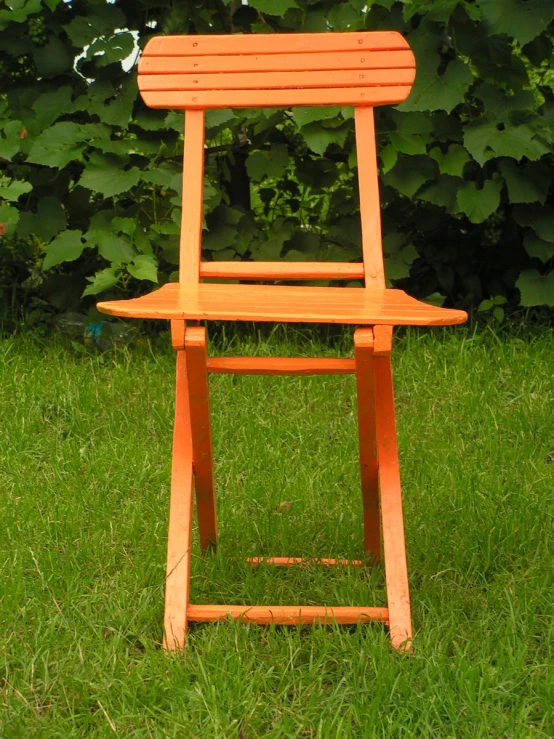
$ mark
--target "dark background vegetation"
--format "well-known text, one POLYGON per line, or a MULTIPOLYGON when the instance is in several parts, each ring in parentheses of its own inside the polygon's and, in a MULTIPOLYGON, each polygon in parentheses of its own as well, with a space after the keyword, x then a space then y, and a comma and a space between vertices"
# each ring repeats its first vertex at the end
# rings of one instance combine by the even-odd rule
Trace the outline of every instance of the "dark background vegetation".
MULTIPOLYGON (((396 29, 405 35, 416 54, 418 75, 411 97, 401 106, 376 109, 388 280, 420 298, 484 312, 501 322, 506 312, 532 308, 547 316, 554 305, 554 166, 553 15, 552 0, 402 0, 250 0, 248 7, 235 0, 119 0, 108 4, 103 0, 8 0, 0 10, 0 295, 4 316, 32 325, 49 322, 54 315, 76 310, 94 316, 95 297, 130 297, 176 278, 181 189, 182 113, 147 110, 137 94, 136 63, 142 46, 153 34, 323 32, 396 29)), ((361 256, 352 109, 336 107, 283 110, 220 110, 207 113, 207 139, 204 259, 357 260, 361 256)))

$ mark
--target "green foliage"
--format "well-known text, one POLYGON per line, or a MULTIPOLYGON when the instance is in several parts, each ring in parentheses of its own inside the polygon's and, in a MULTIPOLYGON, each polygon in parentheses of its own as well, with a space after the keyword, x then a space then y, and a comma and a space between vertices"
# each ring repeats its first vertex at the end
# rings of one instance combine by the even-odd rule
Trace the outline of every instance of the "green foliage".
MULTIPOLYGON (((136 61, 149 36, 161 33, 259 33, 374 30, 394 29, 405 35, 416 53, 417 75, 411 97, 400 106, 376 109, 383 206, 384 247, 389 280, 417 296, 464 306, 487 306, 496 315, 518 305, 554 305, 554 156, 553 28, 554 6, 541 0, 396 0, 342 0, 252 0, 247 6, 233 0, 190 4, 167 0, 156 1, 10 0, 0 12, 0 238, 8 245, 0 250, 4 274, 12 274, 14 249, 22 250, 13 284, 0 287, 4 292, 25 284, 44 308, 71 310, 102 292, 110 296, 134 295, 175 278, 178 258, 183 114, 146 109, 137 92, 136 61)), ((361 255, 352 109, 307 107, 288 110, 216 110, 207 113, 204 259, 252 259, 357 260, 361 255)))

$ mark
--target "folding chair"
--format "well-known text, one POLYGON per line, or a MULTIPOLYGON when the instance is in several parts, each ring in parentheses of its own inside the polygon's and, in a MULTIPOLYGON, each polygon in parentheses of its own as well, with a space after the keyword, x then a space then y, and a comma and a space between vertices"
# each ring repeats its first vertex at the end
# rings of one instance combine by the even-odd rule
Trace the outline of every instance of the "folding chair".
MULTIPOLYGON (((345 625, 376 620, 388 624, 393 647, 406 649, 412 633, 390 356, 393 325, 450 325, 465 322, 467 313, 423 304, 397 289, 386 289, 382 253, 377 166, 373 106, 399 103, 408 97, 415 74, 414 56, 402 36, 394 32, 212 36, 159 36, 147 42, 139 67, 139 88, 148 107, 186 110, 179 280, 141 298, 98 303, 98 309, 110 315, 171 320, 172 343, 178 355, 165 602, 165 648, 184 648, 188 623, 228 618, 254 623, 299 624, 334 621, 345 625), (368 561, 384 559, 388 607, 196 605, 189 602, 194 487, 201 549, 214 548, 218 539, 208 383, 208 374, 215 373, 290 375, 355 373, 357 382, 364 546, 368 561), (354 105, 362 233, 363 263, 201 262, 204 147, 204 110, 214 108, 285 107, 306 105, 354 105), (214 320, 358 324, 354 337, 354 359, 304 358, 208 357, 206 329, 197 322, 214 320), (201 283, 202 278, 230 278, 243 281, 364 280, 365 287, 326 287, 261 284, 201 283)), ((267 558, 268 564, 294 564, 299 558, 267 558)), ((323 565, 342 564, 341 560, 324 560, 323 565)))

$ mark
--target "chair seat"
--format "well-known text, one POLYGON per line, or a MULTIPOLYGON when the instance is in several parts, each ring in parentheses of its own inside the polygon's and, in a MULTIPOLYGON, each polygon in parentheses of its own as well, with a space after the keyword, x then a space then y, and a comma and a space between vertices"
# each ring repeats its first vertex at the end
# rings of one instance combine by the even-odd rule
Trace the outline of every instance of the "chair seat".
POLYGON ((164 319, 270 321, 384 325, 450 325, 464 323, 468 317, 465 311, 441 308, 416 300, 399 289, 368 289, 364 288, 223 284, 208 283, 189 285, 169 282, 158 290, 140 298, 102 302, 97 305, 99 311, 112 315, 135 318, 164 319))

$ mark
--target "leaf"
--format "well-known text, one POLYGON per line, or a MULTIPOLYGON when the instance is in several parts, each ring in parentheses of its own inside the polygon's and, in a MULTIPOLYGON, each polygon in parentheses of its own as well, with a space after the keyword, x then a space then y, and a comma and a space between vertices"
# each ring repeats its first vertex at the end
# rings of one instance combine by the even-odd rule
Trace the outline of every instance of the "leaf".
POLYGON ((400 158, 396 164, 383 178, 383 182, 409 198, 413 197, 423 184, 434 178, 436 170, 435 165, 429 157, 421 155, 400 158))
POLYGON ((136 256, 132 262, 127 265, 127 269, 132 276, 139 280, 146 280, 157 283, 158 282, 157 263, 153 255, 149 255, 141 254, 136 256))
POLYGON ((536 269, 530 269, 522 272, 516 283, 516 287, 520 290, 521 295, 520 304, 525 307, 529 307, 543 305, 554 307, 554 270, 542 276, 536 269))
POLYGON ((122 61, 131 55, 135 47, 135 40, 132 34, 126 31, 116 33, 108 39, 98 39, 90 45, 87 51, 87 59, 94 59, 100 67, 122 61))
POLYGON ((545 30, 548 24, 554 15, 554 7, 549 0, 481 0, 481 7, 483 19, 493 34, 505 34, 517 40, 521 45, 525 45, 545 30))
POLYGON ((338 128, 327 128, 315 121, 302 127, 301 133, 304 137, 309 148, 317 154, 323 155, 330 144, 336 144, 341 147, 344 145, 349 129, 348 124, 344 123, 338 128))
POLYGON ((122 273, 121 269, 114 267, 110 267, 96 273, 93 278, 86 278, 90 283, 83 292, 82 297, 89 295, 96 295, 115 286, 118 282, 122 273))
POLYGON ((59 234, 46 248, 46 255, 43 264, 43 269, 47 270, 56 265, 66 262, 74 261, 80 257, 86 245, 82 242, 82 232, 79 230, 66 230, 59 234))
POLYGON ((83 139, 83 133, 81 128, 78 124, 70 122, 59 122, 47 129, 35 139, 27 156, 27 162, 44 165, 61 169, 67 165, 72 160, 81 158, 86 145, 83 139))
POLYGON ((501 184, 493 180, 486 180, 480 190, 475 182, 464 182, 459 189, 457 199, 460 208, 467 216, 472 223, 481 223, 497 210, 500 203, 501 184))
POLYGON ((59 200, 54 197, 46 196, 40 198, 38 204, 36 213, 26 212, 21 213, 20 219, 17 230, 18 235, 22 238, 26 238, 32 234, 38 236, 42 241, 47 242, 51 241, 58 233, 66 228, 67 222, 66 212, 59 200))
POLYGON ((122 169, 116 158, 96 153, 92 153, 79 181, 80 185, 101 194, 106 198, 128 191, 137 184, 140 178, 141 172, 136 166, 126 170, 122 169))
POLYGON ((468 65, 460 59, 454 59, 448 65, 444 73, 440 75, 435 71, 425 68, 416 74, 416 79, 411 94, 405 102, 398 106, 399 111, 427 111, 444 110, 449 112, 464 99, 465 94, 473 82, 473 75, 468 65))
POLYGON ((17 225, 20 213, 15 207, 4 204, 0 204, 0 228, 1 226, 0 234, 12 235, 17 225))
POLYGON ((72 69, 74 61, 74 58, 67 47, 58 36, 50 36, 48 43, 41 47, 36 49, 33 54, 33 59, 37 69, 38 74, 45 79, 52 79, 72 69))
POLYGON ((381 159, 382 165, 381 171, 384 174, 388 173, 396 163, 398 158, 398 152, 392 145, 388 144, 382 148, 379 152, 379 158, 381 159))
POLYGON ((270 15, 282 17, 286 11, 292 8, 299 8, 295 0, 250 0, 249 5, 259 12, 270 15))
POLYGON ((126 128, 132 117, 133 109, 137 96, 138 89, 135 75, 125 80, 121 90, 118 91, 114 99, 111 100, 97 113, 102 121, 107 124, 126 128))
POLYGON ((305 107, 296 107, 292 108, 293 116, 295 121, 299 127, 304 126, 315 121, 320 121, 327 120, 338 117, 341 112, 341 108, 338 106, 309 106, 305 107))
POLYGON ((4 186, 0 186, 0 198, 12 202, 17 201, 21 195, 31 191, 33 187, 31 183, 19 180, 14 180, 8 185, 4 186))
POLYGON ((23 129, 24 131, 24 125, 21 121, 13 120, 3 126, 2 133, 0 137, 0 158, 2 159, 11 160, 20 150, 20 136, 23 129))
POLYGON ((550 148, 527 124, 515 125, 508 123, 499 125, 484 119, 472 122, 465 126, 464 135, 464 145, 471 155, 482 165, 490 159, 496 156, 505 156, 520 160, 525 156, 531 160, 536 160, 549 152, 550 148))
POLYGON ((398 232, 393 232, 386 235, 383 239, 383 251, 386 261, 386 275, 389 280, 396 280, 408 277, 410 273, 410 266, 418 255, 417 251, 413 245, 409 242, 409 238, 407 234, 398 232))
POLYGON ((539 162, 532 162, 521 168, 511 160, 506 160, 499 163, 499 168, 506 181, 509 196, 511 203, 529 203, 538 202, 544 206, 551 183, 551 174, 546 164, 539 162))
POLYGON ((249 176, 254 180, 260 182, 266 177, 273 179, 279 179, 284 173, 289 163, 287 148, 285 144, 274 144, 268 149, 258 150, 250 153, 246 162, 246 166, 249 176))
POLYGON ((554 257, 554 243, 543 240, 531 231, 527 231, 525 234, 523 243, 526 251, 532 258, 538 258, 541 262, 545 263, 554 257))
POLYGON ((233 110, 220 108, 222 109, 210 109, 206 111, 205 122, 206 120, 206 129, 209 130, 211 129, 227 127, 226 125, 232 121, 236 121, 238 117, 233 110))
POLYGON ((72 97, 72 88, 69 86, 63 86, 52 92, 48 92, 41 95, 34 101, 32 107, 36 114, 36 118, 42 129, 49 127, 56 120, 63 115, 75 110, 71 103, 72 97))
POLYGON ((334 30, 340 32, 353 27, 362 27, 364 19, 362 14, 354 9, 350 3, 343 3, 341 4, 335 4, 331 9, 327 16, 328 23, 334 30))
POLYGON ((440 175, 436 181, 422 187, 418 192, 416 196, 418 200, 422 200, 444 208, 448 211, 447 212, 454 215, 459 213, 460 209, 458 205, 457 196, 462 181, 450 175, 440 175))
POLYGON ((447 152, 443 152, 439 147, 435 147, 429 152, 429 156, 434 159, 438 163, 441 174, 450 175, 457 177, 462 177, 465 164, 472 160, 464 147, 458 144, 453 144, 448 147, 447 152))
POLYGON ((535 206, 527 207, 515 206, 513 210, 513 216, 518 225, 531 227, 538 236, 542 239, 549 242, 554 242, 554 207, 548 205, 543 207, 535 206))

